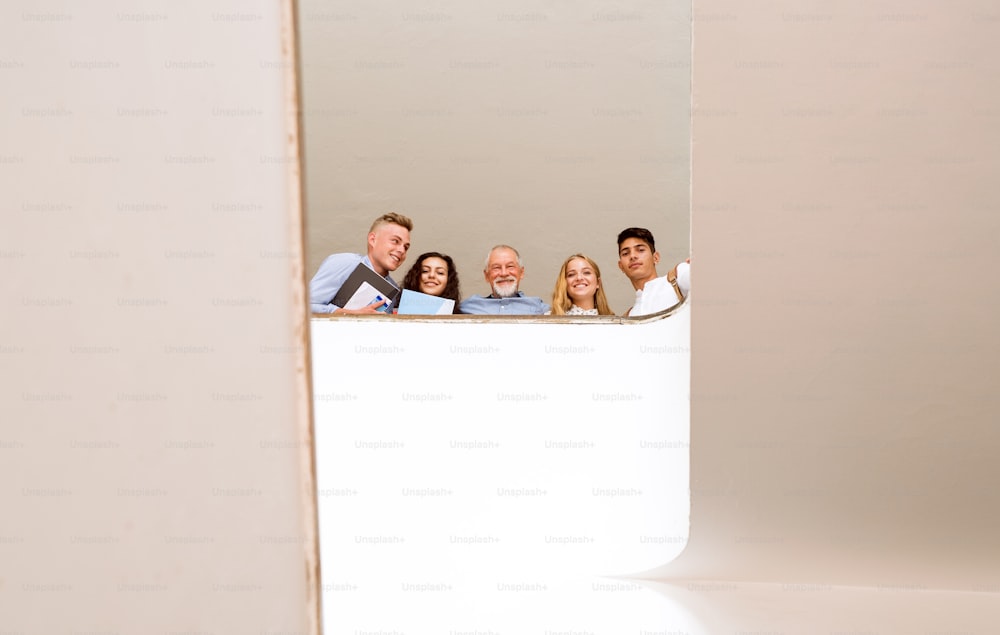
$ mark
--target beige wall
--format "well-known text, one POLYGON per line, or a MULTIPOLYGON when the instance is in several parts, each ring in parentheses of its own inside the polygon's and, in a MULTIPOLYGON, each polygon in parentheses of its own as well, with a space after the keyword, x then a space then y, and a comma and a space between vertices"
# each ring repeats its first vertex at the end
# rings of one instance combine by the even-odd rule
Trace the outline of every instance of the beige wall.
POLYGON ((0 630, 12 633, 306 633, 317 622, 310 514, 307 357, 293 93, 291 17, 274 2, 141 4, 6 2, 0 12, 0 82, 3 86, 0 179, 3 204, 0 411, 0 630))
MULTIPOLYGON (((212 17, 234 13, 230 5, 187 4, 134 13, 117 3, 7 3, 2 10, 3 146, 0 167, 4 209, 2 346, 0 584, 4 628, 14 632, 307 632, 309 576, 301 540, 309 531, 299 427, 308 412, 303 397, 304 315, 292 176, 265 157, 286 157, 285 67, 274 8, 267 2, 240 5, 249 20, 212 17)), ((998 118, 996 12, 990 3, 760 4, 695 0, 693 247, 700 263, 692 316, 692 540, 688 551, 664 573, 676 580, 734 579, 963 588, 996 594, 998 530, 996 393, 997 221, 998 118)), ((810 617, 839 607, 833 594, 810 596, 810 611, 787 612, 802 596, 785 594, 783 622, 753 613, 758 630, 808 631, 810 617)), ((877 597, 861 607, 898 607, 880 621, 882 633, 935 595, 905 593, 901 604, 877 597)), ((988 632, 984 624, 955 619, 952 630, 988 632)))
POLYGON ((494 244, 507 243, 519 248, 527 269, 522 288, 530 294, 550 297, 560 265, 568 255, 582 251, 600 265, 612 308, 622 314, 632 303, 631 285, 617 267, 616 233, 631 225, 650 227, 665 261, 675 263, 689 254, 690 4, 685 2, 491 2, 369 3, 304 0, 300 3, 308 216, 308 271, 311 276, 328 253, 365 250, 365 235, 373 218, 392 209, 408 215, 416 221, 409 261, 395 274, 400 279, 422 251, 440 251, 455 257, 465 296, 487 292, 481 272, 486 251, 494 244))
POLYGON ((665 571, 680 576, 819 581, 842 584, 900 583, 998 590, 996 583, 1000 505, 997 488, 1000 429, 996 424, 997 336, 995 326, 1000 287, 991 280, 1000 258, 1000 196, 995 185, 1000 156, 1000 91, 992 78, 999 65, 996 9, 979 2, 824 4, 696 2, 694 27, 693 244, 700 263, 693 309, 692 362, 692 528, 688 552, 665 571))

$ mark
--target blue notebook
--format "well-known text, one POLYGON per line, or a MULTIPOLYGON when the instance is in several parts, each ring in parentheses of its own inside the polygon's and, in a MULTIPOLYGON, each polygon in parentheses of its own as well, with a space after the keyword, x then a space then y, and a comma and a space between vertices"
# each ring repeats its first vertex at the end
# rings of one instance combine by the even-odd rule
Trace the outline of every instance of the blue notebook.
POLYGON ((399 302, 398 315, 452 315, 455 304, 454 300, 447 299, 419 292, 403 289, 399 302))

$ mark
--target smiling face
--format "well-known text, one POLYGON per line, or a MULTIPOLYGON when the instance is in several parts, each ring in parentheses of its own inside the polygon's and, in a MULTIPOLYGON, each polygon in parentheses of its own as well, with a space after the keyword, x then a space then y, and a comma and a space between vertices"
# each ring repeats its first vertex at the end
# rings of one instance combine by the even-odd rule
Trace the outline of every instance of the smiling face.
POLYGON ((498 298, 506 298, 515 296, 518 292, 519 284, 524 274, 524 268, 519 264, 517 255, 513 250, 506 248, 498 248, 491 251, 484 273, 485 279, 490 285, 493 295, 498 298))
POLYGON ((424 293, 436 296, 440 296, 444 291, 448 280, 449 271, 447 262, 439 257, 430 256, 424 259, 421 264, 419 283, 419 290, 424 293))
POLYGON ((380 275, 384 276, 398 268, 405 259, 410 243, 409 230, 394 223, 383 223, 368 234, 368 255, 376 272, 380 275))
POLYGON ((573 258, 567 263, 565 276, 567 287, 567 293, 573 304, 583 309, 595 309, 595 296, 600 284, 597 274, 588 261, 582 258, 573 258))
POLYGON ((619 247, 619 267, 629 278, 635 289, 641 289, 646 282, 657 277, 656 266, 659 261, 659 253, 651 250, 649 244, 637 238, 626 238, 619 247))

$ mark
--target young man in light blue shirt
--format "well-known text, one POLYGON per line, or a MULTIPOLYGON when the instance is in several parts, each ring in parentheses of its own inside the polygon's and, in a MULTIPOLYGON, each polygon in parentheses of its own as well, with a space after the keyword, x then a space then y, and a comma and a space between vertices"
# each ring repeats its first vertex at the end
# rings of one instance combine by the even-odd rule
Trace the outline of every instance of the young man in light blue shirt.
POLYGON ((379 301, 365 307, 350 310, 334 305, 332 301, 341 287, 359 263, 363 263, 399 290, 399 285, 388 275, 403 263, 410 245, 410 232, 414 224, 408 217, 392 212, 379 216, 372 224, 367 239, 368 243, 367 254, 341 253, 330 255, 322 263, 310 283, 310 304, 313 313, 338 314, 376 314, 385 302, 379 301))
POLYGON ((543 315, 549 310, 550 306, 537 297, 525 296, 518 288, 524 273, 524 267, 517 250, 510 246, 501 244, 493 247, 488 254, 484 268, 485 281, 490 285, 492 293, 488 296, 473 295, 460 303, 460 312, 466 314, 495 315, 543 315))

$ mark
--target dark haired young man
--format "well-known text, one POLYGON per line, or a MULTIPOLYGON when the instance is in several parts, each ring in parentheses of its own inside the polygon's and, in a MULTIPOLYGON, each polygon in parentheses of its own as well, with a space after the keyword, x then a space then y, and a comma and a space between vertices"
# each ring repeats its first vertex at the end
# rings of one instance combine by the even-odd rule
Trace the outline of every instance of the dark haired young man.
POLYGON ((683 301, 690 291, 690 267, 689 260, 678 264, 664 276, 660 277, 655 269, 661 258, 655 247, 655 240, 651 232, 646 228, 631 227, 620 232, 617 239, 619 259, 619 267, 631 281, 636 293, 635 303, 624 315, 636 317, 658 312, 669 308, 683 301))
POLYGON ((388 275, 402 264, 410 245, 410 232, 414 225, 409 218, 391 211, 374 220, 367 237, 367 254, 341 253, 330 255, 322 263, 310 283, 310 303, 312 313, 360 314, 375 314, 382 303, 377 302, 366 307, 350 310, 334 305, 332 301, 341 287, 359 263, 363 263, 399 290, 399 285, 388 275))

